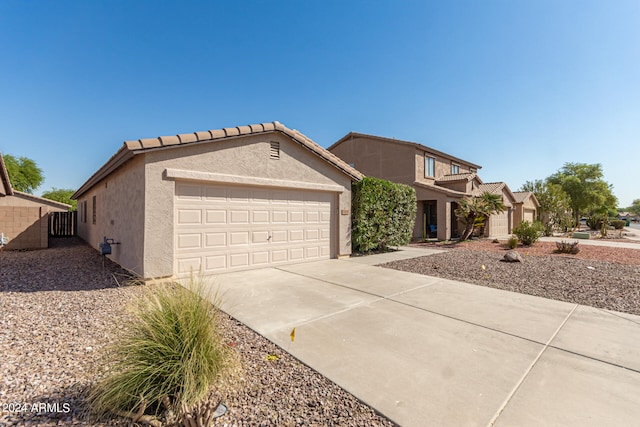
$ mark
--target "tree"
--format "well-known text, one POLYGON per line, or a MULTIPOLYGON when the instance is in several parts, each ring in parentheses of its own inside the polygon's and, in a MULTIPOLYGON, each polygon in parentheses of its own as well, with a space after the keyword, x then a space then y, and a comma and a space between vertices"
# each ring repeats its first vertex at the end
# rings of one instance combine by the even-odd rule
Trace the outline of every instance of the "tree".
POLYGON ((43 193, 42 197, 47 199, 52 200, 71 205, 70 211, 74 211, 77 210, 77 201, 70 198, 76 190, 70 189, 58 189, 54 187, 50 190, 43 193))
POLYGON ((4 161, 11 183, 13 189, 32 194, 34 190, 40 186, 44 179, 42 171, 33 160, 26 157, 21 157, 17 158, 9 154, 3 155, 4 161))
POLYGON ((640 215, 640 199, 634 199, 632 205, 630 206, 626 209, 627 211, 636 215, 640 215))
POLYGON ((578 224, 582 213, 591 213, 597 211, 607 211, 611 208, 615 208, 617 201, 616 197, 612 194, 612 186, 602 179, 603 176, 601 164, 565 163, 561 170, 547 178, 547 182, 554 185, 558 185, 570 198, 570 206, 577 224, 578 224))
POLYGON ((540 205, 538 218, 543 224, 551 226, 550 230, 557 228, 564 230, 574 227, 571 211, 570 198, 562 189, 559 185, 553 184, 547 181, 539 180, 533 181, 526 181, 519 191, 528 191, 533 192, 540 205))
POLYGON ((486 219, 491 215, 502 212, 506 209, 501 195, 486 192, 477 197, 465 197, 458 202, 458 207, 455 211, 455 215, 465 224, 465 229, 462 234, 462 240, 468 239, 473 232, 475 224, 477 220, 486 219))

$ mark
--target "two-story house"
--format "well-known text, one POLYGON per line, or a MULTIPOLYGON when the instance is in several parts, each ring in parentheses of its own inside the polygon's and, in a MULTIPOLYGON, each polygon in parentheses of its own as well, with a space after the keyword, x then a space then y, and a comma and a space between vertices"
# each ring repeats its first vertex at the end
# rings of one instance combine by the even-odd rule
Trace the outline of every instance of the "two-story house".
POLYGON ((509 234, 513 226, 513 208, 515 201, 513 194, 505 183, 483 183, 477 173, 481 166, 461 159, 418 143, 351 132, 329 147, 328 150, 366 175, 409 185, 415 189, 417 198, 417 215, 413 236, 418 239, 435 238, 442 240, 458 237, 464 226, 456 218, 455 211, 461 198, 482 194, 486 191, 502 195, 507 211, 491 217, 485 226, 485 236, 497 236, 509 234))

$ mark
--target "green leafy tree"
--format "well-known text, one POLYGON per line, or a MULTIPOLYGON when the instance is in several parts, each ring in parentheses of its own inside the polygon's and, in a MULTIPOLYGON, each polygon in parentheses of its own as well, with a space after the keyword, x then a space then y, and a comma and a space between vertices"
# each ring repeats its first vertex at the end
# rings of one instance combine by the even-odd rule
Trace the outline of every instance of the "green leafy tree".
POLYGON ((547 178, 547 182, 554 185, 558 185, 570 198, 570 206, 577 224, 581 215, 597 211, 607 211, 616 206, 617 200, 612 191, 612 186, 603 180, 602 168, 600 164, 568 163, 564 163, 566 164, 556 173, 547 178))
POLYGON ((573 219, 571 213, 571 200, 568 195, 564 192, 561 186, 542 180, 526 181, 519 191, 528 191, 533 192, 540 205, 537 218, 551 230, 556 229, 560 229, 564 231, 574 226, 573 219))
POLYGON ((465 197, 458 202, 458 207, 455 211, 455 214, 462 223, 466 225, 461 238, 465 240, 469 238, 473 232, 476 222, 485 220, 491 215, 502 212, 507 209, 503 202, 501 195, 486 192, 477 197, 465 197))
POLYGON ((71 205, 71 211, 77 210, 77 201, 70 198, 76 192, 72 189, 58 189, 54 187, 50 190, 43 193, 42 197, 47 199, 52 200, 71 205))
POLYGON ((17 158, 9 154, 3 155, 4 161, 11 183, 13 189, 31 194, 40 186, 44 179, 42 171, 33 160, 26 157, 21 157, 17 158))
POLYGON ((627 211, 636 215, 640 215, 640 199, 634 199, 632 205, 630 206, 626 209, 627 211))

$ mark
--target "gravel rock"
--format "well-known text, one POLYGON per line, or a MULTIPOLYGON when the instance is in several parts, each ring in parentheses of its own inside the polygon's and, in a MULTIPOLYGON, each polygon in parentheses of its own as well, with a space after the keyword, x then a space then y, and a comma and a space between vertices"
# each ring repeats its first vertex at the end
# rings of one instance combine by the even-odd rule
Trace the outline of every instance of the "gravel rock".
MULTIPOLYGON (((148 285, 124 286, 129 274, 76 239, 60 240, 51 249, 25 252, 0 252, 0 425, 54 426, 63 425, 99 426, 130 425, 129 420, 115 419, 96 421, 85 416, 87 391, 96 380, 105 347, 113 342, 128 319, 127 306, 144 293, 148 285)), ((217 394, 229 411, 214 424, 222 426, 392 426, 391 422, 321 375, 311 369, 272 343, 222 312, 219 318, 219 331, 229 346, 236 349, 242 368, 234 383, 217 394), (267 355, 277 355, 277 360, 267 360, 267 355)))
POLYGON ((503 258, 504 261, 509 262, 522 262, 523 260, 519 253, 518 252, 514 250, 509 250, 511 251, 506 252, 503 258))
MULTIPOLYGON (((434 255, 383 264, 384 267, 460 281, 500 289, 606 309, 640 315, 640 265, 627 265, 584 259, 563 255, 545 255, 541 256, 527 255, 529 248, 524 253, 524 263, 509 263, 501 262, 505 250, 498 251, 476 250, 466 246, 434 255)), ((635 256, 640 258, 640 251, 636 251, 635 256)))

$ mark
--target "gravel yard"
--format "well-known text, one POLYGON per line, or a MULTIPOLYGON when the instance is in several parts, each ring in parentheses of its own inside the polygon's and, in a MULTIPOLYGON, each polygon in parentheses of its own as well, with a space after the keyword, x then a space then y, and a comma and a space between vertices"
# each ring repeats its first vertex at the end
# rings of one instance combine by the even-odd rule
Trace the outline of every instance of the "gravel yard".
POLYGON ((440 254, 384 264, 383 267, 440 277, 500 289, 601 308, 640 315, 640 250, 612 248, 597 246, 583 246, 577 255, 554 254, 555 243, 539 242, 528 248, 517 248, 523 259, 522 263, 509 263, 501 261, 506 250, 503 245, 484 240, 448 246, 443 245, 431 246, 449 250, 440 254))
MULTIPOLYGON (((100 362, 101 350, 112 341, 127 318, 126 307, 133 299, 142 294, 147 286, 123 286, 126 273, 108 261, 103 269, 103 261, 96 251, 72 239, 61 243, 46 251, 0 252, 0 425, 129 425, 126 421, 108 420, 100 424, 86 420, 83 414, 85 392, 95 379, 100 362), (50 405, 47 410, 38 411, 40 403, 50 405)), ((339 387, 229 316, 221 314, 220 329, 225 341, 237 351, 243 367, 237 389, 226 396, 224 402, 229 409, 216 425, 241 426, 288 426, 311 425, 360 426, 393 426, 388 421, 339 387), (276 360, 266 360, 269 355, 279 356, 276 360)))

